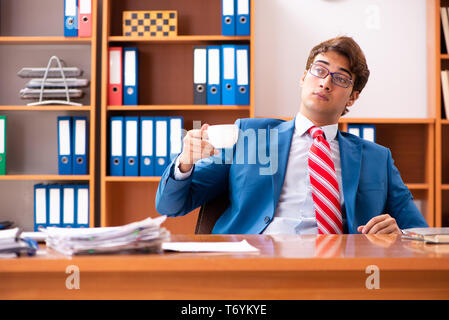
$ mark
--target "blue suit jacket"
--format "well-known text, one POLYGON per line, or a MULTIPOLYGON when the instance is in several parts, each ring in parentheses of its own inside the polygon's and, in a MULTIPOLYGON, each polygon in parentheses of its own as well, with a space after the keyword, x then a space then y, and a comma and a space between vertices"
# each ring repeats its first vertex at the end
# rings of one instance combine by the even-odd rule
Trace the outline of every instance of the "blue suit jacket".
MULTIPOLYGON (((163 174, 156 196, 156 208, 159 213, 171 216, 184 215, 226 191, 229 195, 230 205, 216 223, 212 233, 227 234, 259 234, 268 226, 274 215, 284 181, 290 147, 294 129, 294 120, 286 122, 280 119, 238 119, 236 123, 241 129, 238 142, 231 151, 221 152, 228 157, 213 157, 196 162, 191 177, 178 181, 174 179, 174 160, 163 174), (273 154, 269 162, 266 158, 269 151, 273 154), (270 151, 262 150, 263 141, 270 151), (256 147, 247 147, 254 144, 254 136, 257 140, 256 147), (259 136, 258 131, 268 134, 259 136), (256 134, 241 134, 252 132, 256 134), (220 163, 223 158, 225 163, 220 163)), ((427 223, 415 205, 411 193, 404 184, 397 169, 394 165, 390 150, 347 133, 338 131, 337 135, 340 151, 343 189, 345 204, 342 209, 344 229, 345 233, 357 233, 357 227, 365 224, 372 218, 386 212, 395 218, 400 228, 427 227, 427 223)))

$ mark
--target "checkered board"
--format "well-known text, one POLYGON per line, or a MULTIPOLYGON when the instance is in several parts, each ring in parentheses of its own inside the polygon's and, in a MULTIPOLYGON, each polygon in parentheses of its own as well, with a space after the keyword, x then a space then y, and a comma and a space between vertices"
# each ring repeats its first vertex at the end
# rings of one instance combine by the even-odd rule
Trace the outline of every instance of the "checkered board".
POLYGON ((177 36, 177 11, 123 11, 123 35, 126 36, 151 37, 160 37, 177 36))

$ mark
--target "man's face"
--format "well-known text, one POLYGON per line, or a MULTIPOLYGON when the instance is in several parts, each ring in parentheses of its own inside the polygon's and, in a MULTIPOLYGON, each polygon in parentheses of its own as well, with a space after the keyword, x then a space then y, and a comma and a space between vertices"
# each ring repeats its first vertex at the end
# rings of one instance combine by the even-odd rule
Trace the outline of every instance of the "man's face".
MULTIPOLYGON (((332 80, 330 72, 324 79, 313 75, 306 69, 301 80, 301 86, 302 90, 300 112, 317 124, 323 125, 336 123, 342 114, 346 107, 352 106, 352 105, 358 97, 359 92, 353 90, 352 84, 345 88, 336 84, 332 80)), ((337 73, 347 77, 354 81, 354 75, 350 71, 348 58, 332 51, 318 54, 314 59, 313 64, 323 67, 333 73, 337 73)))

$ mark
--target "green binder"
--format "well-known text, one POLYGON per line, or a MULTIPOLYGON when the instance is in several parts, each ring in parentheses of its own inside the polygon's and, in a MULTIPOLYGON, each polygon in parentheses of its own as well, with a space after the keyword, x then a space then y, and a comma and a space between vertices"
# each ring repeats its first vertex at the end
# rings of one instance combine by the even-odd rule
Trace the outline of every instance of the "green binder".
POLYGON ((0 175, 5 175, 6 173, 6 118, 8 117, 0 115, 0 175))

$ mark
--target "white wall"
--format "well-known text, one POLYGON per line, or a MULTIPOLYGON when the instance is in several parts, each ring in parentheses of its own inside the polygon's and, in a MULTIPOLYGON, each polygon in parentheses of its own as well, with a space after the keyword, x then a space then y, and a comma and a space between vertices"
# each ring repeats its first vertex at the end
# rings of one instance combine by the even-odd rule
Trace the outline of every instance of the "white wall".
POLYGON ((370 78, 359 99, 346 117, 399 118, 427 118, 426 101, 426 16, 425 0, 255 0, 255 6, 255 115, 263 117, 293 117, 298 110, 300 99, 299 80, 305 69, 305 64, 311 48, 320 42, 339 35, 351 36, 357 41, 366 55, 368 66, 371 72, 370 78))

